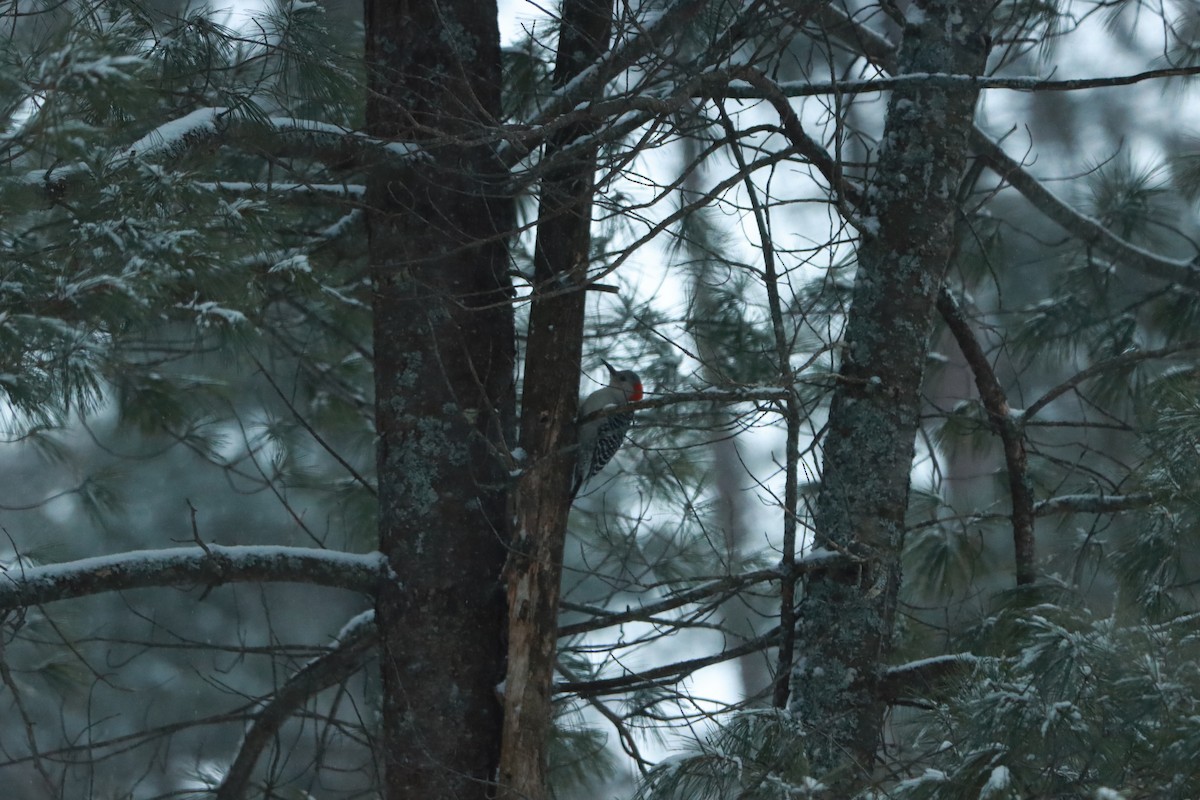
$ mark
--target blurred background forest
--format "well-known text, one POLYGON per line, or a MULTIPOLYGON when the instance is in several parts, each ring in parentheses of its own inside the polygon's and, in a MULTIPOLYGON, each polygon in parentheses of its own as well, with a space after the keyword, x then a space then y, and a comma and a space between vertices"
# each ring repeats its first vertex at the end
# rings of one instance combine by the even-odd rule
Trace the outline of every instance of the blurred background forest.
MULTIPOLYGON (((1199 246, 1200 104, 1192 88, 1200 54, 1200 6, 1192 2, 1010 2, 994 3, 987 78, 974 121, 1013 163, 978 143, 959 187, 955 246, 926 369, 908 513, 894 678, 880 763, 864 797, 1195 797, 1200 795, 1200 661, 1198 657, 1200 370, 1199 246), (1024 565, 1014 545, 1013 455, 1019 449, 1037 558, 1024 565), (1102 79, 1151 71, 1176 72, 1108 86, 1102 79)), ((0 562, 6 572, 93 556, 196 544, 283 545, 365 553, 377 547, 370 298, 361 176, 347 167, 364 148, 363 22, 358 4, 289 0, 235 8, 167 0, 15 0, 0 6, 0 418, 0 562)), ((599 387, 602 359, 640 372, 649 397, 622 452, 576 504, 566 548, 553 769, 556 797, 734 798, 823 796, 801 756, 806 730, 779 705, 781 553, 790 526, 800 560, 807 554, 827 415, 864 219, 848 222, 853 196, 788 135, 776 105, 744 80, 706 88, 703 70, 731 63, 762 65, 840 181, 864 187, 875 171, 889 92, 870 88, 919 3, 738 3, 713 0, 663 47, 604 85, 591 272, 614 291, 590 292, 580 393, 599 387)), ((0 780, 10 797, 198 797, 219 784, 251 714, 371 604, 357 593, 284 582, 123 591, 7 612, 0 655, 0 780)), ((368 658, 360 671, 307 701, 276 734, 259 763, 253 797, 371 797, 378 791, 378 667, 368 658)), ((541 125, 558 33, 554 7, 512 0, 501 7, 506 127, 541 125)), ((519 330, 526 313, 539 173, 536 152, 514 160, 518 226, 510 240, 519 330)), ((615 6, 617 43, 634 40, 669 4, 650 1, 615 6)))

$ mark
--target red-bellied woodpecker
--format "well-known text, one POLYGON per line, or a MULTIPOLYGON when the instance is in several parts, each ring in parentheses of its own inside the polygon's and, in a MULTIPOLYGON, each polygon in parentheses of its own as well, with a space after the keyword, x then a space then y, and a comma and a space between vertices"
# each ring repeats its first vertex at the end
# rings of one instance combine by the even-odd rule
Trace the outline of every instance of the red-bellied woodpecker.
MULTIPOLYGON (((578 458, 576 462, 571 497, 574 498, 586 482, 600 471, 616 453, 622 444, 633 417, 633 412, 612 414, 584 421, 578 428, 578 458)), ((579 410, 579 419, 585 419, 589 415, 607 407, 620 406, 641 400, 643 396, 643 388, 639 377, 635 372, 626 370, 618 371, 605 361, 604 366, 609 370, 610 380, 608 385, 590 394, 582 403, 579 410)))

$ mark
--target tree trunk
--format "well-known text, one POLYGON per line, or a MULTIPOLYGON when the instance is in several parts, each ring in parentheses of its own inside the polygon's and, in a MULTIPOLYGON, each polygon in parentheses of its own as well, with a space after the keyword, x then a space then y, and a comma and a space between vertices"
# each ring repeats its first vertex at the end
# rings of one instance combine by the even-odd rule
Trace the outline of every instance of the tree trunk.
MULTIPOLYGON (((574 451, 586 286, 597 148, 580 148, 571 158, 562 157, 562 146, 597 129, 595 123, 578 123, 564 127, 545 147, 545 163, 552 164, 541 184, 535 259, 535 297, 531 308, 523 390, 521 440, 527 459, 518 487, 517 526, 507 577, 509 612, 509 661, 505 687, 505 716, 500 777, 502 798, 540 800, 547 796, 547 747, 553 723, 552 687, 557 647, 557 620, 574 451)), ((565 84, 608 48, 612 18, 611 0, 565 0, 554 79, 556 87, 565 84)))
MULTIPOLYGON (((900 579, 900 560, 924 364, 928 353, 932 314, 952 248, 956 189, 966 160, 977 90, 969 86, 911 85, 892 92, 873 182, 867 189, 857 272, 838 381, 823 450, 823 473, 814 520, 816 546, 847 552, 860 560, 854 567, 810 575, 800 607, 791 707, 810 729, 808 756, 818 775, 836 769, 830 780, 844 789, 870 772, 881 737, 884 707, 876 692, 880 673, 888 656, 900 579)), ((982 11, 976 3, 932 0, 912 7, 900 52, 898 73, 981 74, 988 50, 982 11)))
POLYGON ((506 451, 514 416, 514 330, 505 236, 511 228, 511 201, 502 192, 505 174, 488 147, 477 144, 500 117, 500 62, 496 4, 482 0, 366 0, 367 130, 372 136, 419 144, 423 156, 414 160, 391 154, 368 169, 369 255, 374 294, 374 340, 380 545, 395 575, 380 592, 377 605, 383 693, 382 752, 386 798, 458 799, 491 797, 498 765, 502 714, 494 692, 504 673, 504 596, 501 579, 508 535, 506 451))

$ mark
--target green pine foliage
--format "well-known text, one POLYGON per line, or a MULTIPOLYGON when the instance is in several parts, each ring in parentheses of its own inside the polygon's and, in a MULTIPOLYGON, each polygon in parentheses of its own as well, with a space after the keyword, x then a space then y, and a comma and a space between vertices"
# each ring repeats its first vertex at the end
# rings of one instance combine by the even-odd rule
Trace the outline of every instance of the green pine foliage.
MULTIPOLYGON (((317 4, 275 3, 245 31, 231 27, 228 13, 193 7, 177 15, 133 2, 73 2, 14 26, 7 52, 5 171, 0 177, 0 205, 21 210, 5 216, 0 236, 6 270, 0 291, 3 392, 16 415, 14 431, 42 429, 111 405, 122 424, 142 435, 168 435, 216 462, 223 435, 214 432, 214 420, 227 417, 231 374, 213 367, 223 354, 249 353, 294 378, 301 394, 272 401, 292 408, 279 414, 276 425, 303 432, 302 422, 315 415, 350 429, 369 412, 370 381, 362 347, 369 327, 359 245, 351 245, 360 214, 337 200, 353 195, 352 174, 334 172, 320 148, 296 138, 308 115, 326 125, 354 124, 361 104, 347 103, 361 84, 354 38, 335 35, 317 4)), ((318 482, 288 459, 309 460, 319 448, 280 447, 278 469, 267 480, 318 482)))
POLYGON ((824 786, 807 774, 807 766, 803 757, 804 726, 788 713, 773 708, 759 711, 749 711, 733 716, 712 733, 691 753, 681 753, 657 766, 647 778, 639 798, 670 798, 674 800, 766 800, 772 798, 815 798, 824 796, 824 786))
POLYGON ((1095 797, 1112 790, 1112 796, 1182 798, 1195 796, 1200 778, 1189 761, 1200 736, 1195 712, 1197 681, 1194 646, 1183 633, 1190 615, 1165 625, 1126 625, 1057 603, 1004 610, 987 622, 994 631, 1004 628, 1008 655, 984 659, 973 672, 956 681, 948 699, 932 702, 928 711, 898 722, 896 732, 901 761, 912 757, 916 776, 897 783, 890 796, 912 798, 1045 797, 1095 797))

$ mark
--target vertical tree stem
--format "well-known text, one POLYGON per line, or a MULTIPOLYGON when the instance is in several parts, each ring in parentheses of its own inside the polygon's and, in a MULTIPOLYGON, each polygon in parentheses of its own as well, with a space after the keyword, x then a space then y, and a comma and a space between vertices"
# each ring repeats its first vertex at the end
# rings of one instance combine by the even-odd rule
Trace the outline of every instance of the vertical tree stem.
POLYGON ((499 454, 513 441, 515 336, 505 237, 512 225, 512 203, 501 189, 506 175, 491 148, 479 145, 500 115, 500 52, 495 0, 367 0, 364 6, 368 81, 367 130, 373 137, 421 142, 424 158, 411 160, 385 153, 368 170, 368 252, 373 291, 379 539, 394 578, 384 582, 377 598, 376 616, 380 637, 383 796, 389 800, 482 800, 491 796, 500 752, 501 709, 494 695, 504 671, 504 597, 501 580, 509 522, 508 469, 499 454))
MULTIPOLYGON (((509 654, 505 685, 499 797, 514 800, 541 800, 547 796, 548 744, 553 727, 552 682, 557 650, 557 620, 574 451, 580 366, 597 147, 580 148, 571 158, 559 158, 541 181, 535 254, 534 297, 531 307, 521 411, 521 443, 527 457, 517 487, 516 528, 506 569, 509 654)), ((612 18, 612 0, 565 0, 553 83, 563 86, 608 50, 612 18)), ((596 122, 581 122, 566 126, 546 145, 544 156, 547 161, 577 138, 595 133, 596 122)))
MULTIPOLYGON (((791 706, 812 732, 807 753, 814 768, 845 794, 870 774, 882 734, 884 707, 875 689, 889 653, 900 580, 900 561, 924 370, 935 302, 951 252, 958 180, 965 166, 977 92, 974 88, 949 88, 915 84, 892 92, 872 184, 867 187, 858 265, 840 369, 823 446, 823 473, 814 516, 816 545, 856 556, 857 565, 810 574, 798 623, 791 706)), ((929 0, 905 24, 897 73, 981 74, 988 53, 980 5, 950 0, 929 0)))

